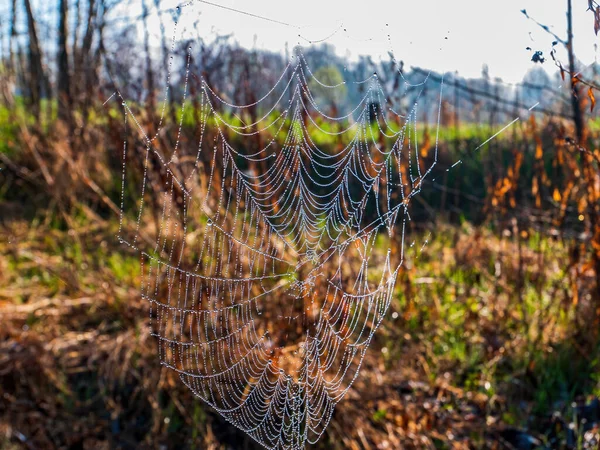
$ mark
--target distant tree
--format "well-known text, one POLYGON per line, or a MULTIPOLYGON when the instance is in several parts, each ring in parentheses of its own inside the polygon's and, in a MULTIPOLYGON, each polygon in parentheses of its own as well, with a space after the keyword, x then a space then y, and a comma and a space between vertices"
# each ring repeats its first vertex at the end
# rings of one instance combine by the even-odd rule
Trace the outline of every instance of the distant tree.
POLYGON ((148 104, 151 116, 153 116, 155 112, 155 95, 154 91, 155 87, 154 82, 154 71, 152 65, 148 20, 149 10, 145 0, 142 0, 143 21, 144 33, 144 49, 146 57, 146 87, 148 94, 148 104))
POLYGON ((552 86, 551 78, 543 68, 537 66, 530 69, 525 75, 523 79, 523 85, 520 89, 519 95, 520 101, 526 105, 531 105, 536 102, 541 101, 544 89, 552 86))
POLYGON ((16 69, 16 65, 14 47, 14 43, 17 38, 16 24, 17 18, 17 0, 11 0, 11 17, 10 24, 9 47, 9 61, 11 70, 13 74, 16 69))
POLYGON ((57 63, 58 71, 57 77, 58 83, 58 112, 59 118, 68 121, 70 116, 70 112, 72 105, 70 71, 68 45, 68 0, 59 0, 59 18, 58 41, 58 59, 57 63))
POLYGON ((40 103, 42 96, 49 94, 49 82, 44 70, 42 56, 42 52, 38 37, 36 23, 30 0, 24 0, 25 11, 27 17, 29 44, 29 72, 27 75, 28 87, 30 99, 35 115, 39 117, 40 111, 40 103))

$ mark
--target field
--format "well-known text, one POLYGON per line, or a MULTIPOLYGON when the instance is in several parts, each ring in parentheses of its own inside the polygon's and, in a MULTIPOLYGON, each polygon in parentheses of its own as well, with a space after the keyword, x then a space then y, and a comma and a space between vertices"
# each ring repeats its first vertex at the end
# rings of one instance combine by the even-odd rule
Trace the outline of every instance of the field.
MULTIPOLYGON (((554 39, 546 58, 556 64, 555 80, 536 66, 519 85, 491 79, 487 67, 477 80, 425 71, 397 60, 345 59, 326 43, 280 53, 242 47, 230 36, 169 36, 165 29, 185 18, 180 7, 160 13, 160 0, 140 2, 142 16, 123 19, 121 1, 51 1, 59 26, 51 32, 39 4, 12 2, 10 18, 0 24, 0 449, 179 449, 230 450, 263 448, 254 438, 278 447, 302 449, 310 432, 322 437, 310 449, 600 449, 600 124, 595 107, 600 88, 597 64, 576 71, 570 0, 565 40, 522 10, 527 19, 554 39)), ((600 6, 589 0, 596 27, 600 31, 600 6)), ((265 23, 269 18, 225 7, 228 14, 242 13, 265 23)), ((530 48, 532 65, 543 64, 542 53, 530 48)))
MULTIPOLYGON (((463 191, 449 190, 446 212, 438 189, 423 189, 422 216, 435 215, 435 220, 415 220, 405 237, 407 251, 390 310, 367 355, 361 377, 337 409, 327 435, 316 448, 523 448, 528 440, 538 446, 595 448, 598 439, 599 347, 593 269, 582 261, 589 249, 575 231, 579 221, 562 229, 535 217, 535 196, 522 195, 532 203, 527 223, 516 219, 516 212, 500 214, 499 205, 485 212, 486 201, 491 201, 481 184, 483 166, 494 154, 489 149, 464 162, 459 179, 473 185, 463 191), (484 195, 476 203, 461 196, 478 190, 484 195)), ((118 188, 110 194, 113 168, 90 157, 80 159, 94 166, 94 182, 84 164, 75 162, 61 138, 52 143, 56 156, 47 173, 67 189, 48 197, 23 159, 22 168, 4 189, 1 249, 0 291, 2 322, 1 366, 3 447, 52 448, 254 448, 250 440, 227 424, 186 390, 171 371, 161 367, 156 356, 157 343, 148 330, 148 304, 139 297, 140 260, 117 241, 118 217, 110 208, 118 201, 118 188), (64 170, 73 178, 61 181, 57 174, 64 170)), ((535 149, 524 135, 495 141, 497 153, 519 145, 530 165, 535 165, 535 149)), ((456 158, 450 153, 441 153, 441 161, 456 158)), ((536 171, 524 165, 521 174, 536 171)))

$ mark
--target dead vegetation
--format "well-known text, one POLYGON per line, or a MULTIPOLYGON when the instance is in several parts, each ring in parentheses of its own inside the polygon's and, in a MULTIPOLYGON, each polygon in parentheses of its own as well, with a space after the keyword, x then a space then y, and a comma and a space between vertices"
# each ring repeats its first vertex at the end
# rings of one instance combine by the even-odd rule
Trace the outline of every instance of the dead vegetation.
MULTIPOLYGON (((585 301, 573 302, 569 271, 563 264, 569 248, 544 237, 541 248, 522 233, 495 236, 490 230, 465 225, 462 229, 442 225, 424 233, 415 231, 409 238, 430 240, 425 247, 416 246, 399 281, 399 294, 368 355, 360 378, 337 409, 327 435, 316 448, 355 449, 390 448, 522 448, 519 439, 532 439, 547 447, 566 446, 570 439, 581 438, 588 449, 598 440, 598 418, 593 415, 594 395, 598 394, 594 373, 598 358, 593 341, 581 339, 581 323, 588 311, 585 301), (589 411, 585 432, 570 431, 578 410, 589 411)), ((0 343, 0 424, 5 447, 47 448, 255 448, 248 438, 231 428, 190 394, 172 372, 160 367, 156 354, 156 342, 148 335, 148 309, 137 290, 139 260, 124 254, 114 239, 115 222, 81 219, 66 230, 15 220, 1 227, 2 268, 0 278, 0 314, 3 325, 0 343)), ((579 274, 580 298, 588 300, 593 274, 579 274)))
MULTIPOLYGON (((398 278, 393 304, 366 358, 361 376, 336 410, 332 423, 316 449, 599 448, 600 432, 600 141, 595 120, 582 121, 582 114, 596 104, 590 80, 566 79, 575 108, 560 119, 532 115, 476 154, 467 153, 482 142, 466 135, 481 124, 460 123, 458 111, 443 126, 438 171, 411 205, 415 218, 406 237, 408 256, 398 278), (450 173, 444 171, 461 157, 462 165, 450 173), (575 95, 583 84, 589 95, 575 95)), ((117 242, 123 137, 127 135, 132 163, 140 165, 146 147, 139 136, 124 133, 121 109, 102 105, 127 74, 125 62, 105 56, 106 23, 93 17, 108 2, 92 0, 80 33, 86 37, 71 59, 81 79, 61 80, 60 96, 52 97, 42 72, 46 66, 38 49, 31 54, 11 48, 10 61, 0 64, 0 325, 0 449, 29 448, 152 448, 249 449, 258 447, 193 396, 172 372, 159 365, 156 342, 148 333, 148 305, 139 297, 140 260, 117 242), (115 74, 115 80, 102 80, 102 69, 115 74)), ((193 61, 191 91, 200 74, 216 85, 230 72, 244 73, 244 84, 231 95, 242 102, 264 79, 248 53, 219 39, 214 47, 201 45, 202 65, 193 61)), ((169 125, 155 144, 166 155, 175 142, 176 104, 172 97, 167 105, 169 125)), ((142 125, 152 130, 155 112, 140 101, 130 103, 142 125)), ((182 145, 195 141, 197 105, 191 104, 191 122, 184 122, 182 145)), ((139 86, 154 95, 151 63, 146 70, 139 66, 139 86)), ((422 162, 431 160, 432 132, 425 129, 422 162)), ((277 59, 264 57, 269 76, 280 73, 277 59)), ((36 21, 29 10, 27 33, 33 39, 36 21)), ((114 37, 124 49, 130 44, 125 35, 114 37)), ((150 172, 151 183, 161 184, 160 172, 150 172)), ((132 88, 129 98, 144 97, 132 88)), ((63 38, 61 51, 72 51, 63 38)), ((596 18, 599 7, 589 2, 596 18)))

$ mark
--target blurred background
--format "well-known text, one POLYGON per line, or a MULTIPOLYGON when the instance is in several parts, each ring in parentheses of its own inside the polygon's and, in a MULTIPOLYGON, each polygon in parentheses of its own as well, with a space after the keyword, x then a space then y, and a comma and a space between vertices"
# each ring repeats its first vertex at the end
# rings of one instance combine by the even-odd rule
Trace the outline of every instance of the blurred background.
MULTIPOLYGON (((126 142, 133 165, 141 160, 147 147, 137 130, 123 120, 123 101, 144 131, 157 132, 162 110, 164 117, 157 146, 169 150, 180 138, 183 147, 197 138, 196 99, 203 79, 218 95, 240 105, 257 101, 276 83, 298 45, 314 75, 330 84, 363 80, 376 73, 387 96, 401 113, 409 111, 417 99, 420 160, 428 167, 437 148, 438 162, 420 193, 412 199, 405 237, 406 251, 391 308, 367 355, 359 379, 338 406, 328 430, 315 449, 474 448, 600 448, 600 128, 595 101, 600 92, 600 66, 595 62, 600 10, 595 0, 476 2, 393 2, 381 0, 353 5, 342 2, 270 2, 198 1, 183 8, 165 0, 5 0, 0 8, 0 449, 35 448, 149 448, 252 449, 260 447, 197 399, 157 360, 157 343, 148 333, 148 305, 140 297, 140 259, 117 241, 122 196, 134 199, 135 175, 121 188, 123 146, 126 142), (182 102, 188 101, 188 114, 182 117, 182 102)), ((364 95, 360 84, 349 83, 335 95, 314 85, 315 98, 335 111, 350 110, 364 95)))

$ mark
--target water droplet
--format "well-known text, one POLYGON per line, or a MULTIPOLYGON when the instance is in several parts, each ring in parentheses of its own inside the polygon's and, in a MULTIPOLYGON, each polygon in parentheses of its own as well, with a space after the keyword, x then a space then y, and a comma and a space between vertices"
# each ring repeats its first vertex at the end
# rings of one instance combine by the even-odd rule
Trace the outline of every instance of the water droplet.
POLYGON ((207 224, 207 226, 211 227, 213 224, 213 223, 212 219, 208 219, 207 224))

